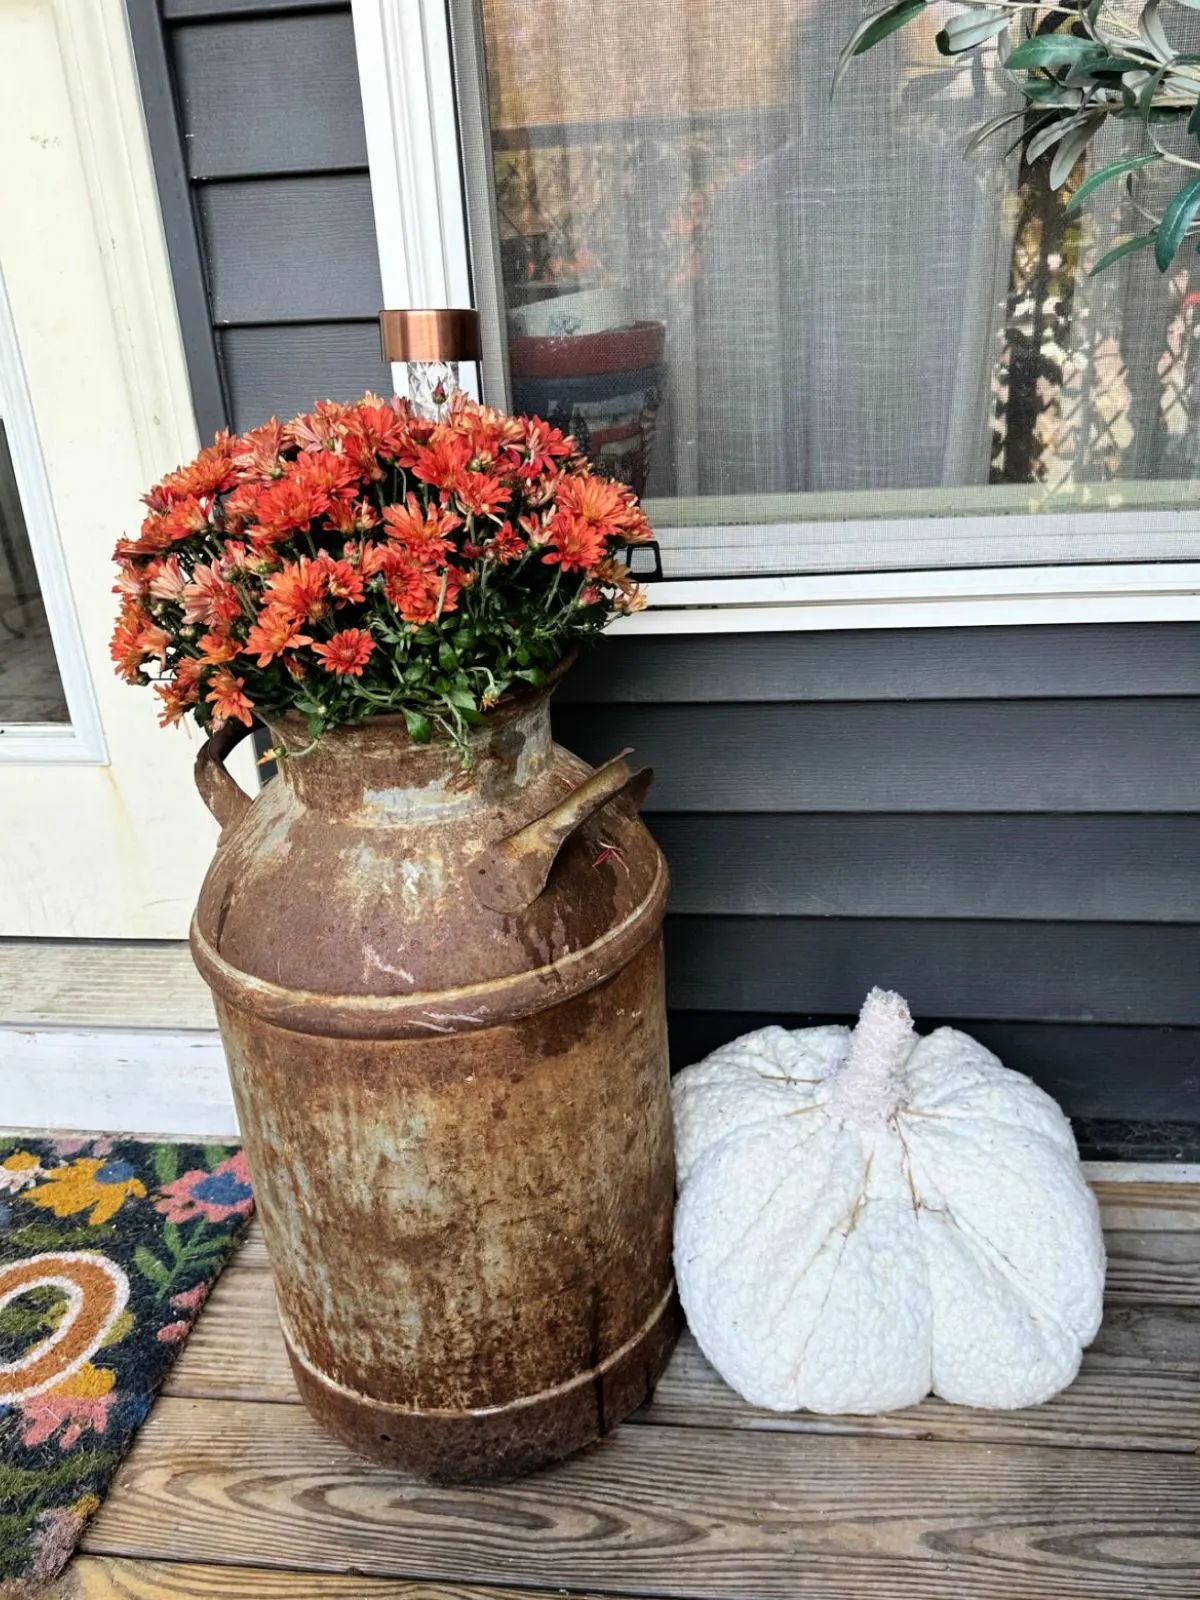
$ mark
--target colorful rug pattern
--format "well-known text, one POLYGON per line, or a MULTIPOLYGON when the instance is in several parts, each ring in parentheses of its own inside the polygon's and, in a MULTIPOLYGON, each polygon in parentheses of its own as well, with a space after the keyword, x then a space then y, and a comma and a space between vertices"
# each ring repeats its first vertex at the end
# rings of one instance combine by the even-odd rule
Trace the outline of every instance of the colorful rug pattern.
POLYGON ((26 1585, 48 1582, 65 1564, 91 1515, 95 1512, 169 1368, 252 1212, 253 1201, 244 1154, 234 1146, 194 1146, 88 1136, 56 1140, 0 1138, 0 1592, 27 1592, 26 1585))

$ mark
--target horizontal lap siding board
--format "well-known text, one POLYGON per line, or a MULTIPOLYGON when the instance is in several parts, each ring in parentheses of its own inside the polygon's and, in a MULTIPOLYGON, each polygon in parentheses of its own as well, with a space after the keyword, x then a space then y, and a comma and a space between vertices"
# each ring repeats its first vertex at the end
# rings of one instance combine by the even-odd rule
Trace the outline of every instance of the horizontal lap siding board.
POLYGON ((591 761, 627 745, 657 772, 645 812, 671 863, 673 888, 666 938, 673 1066, 680 1067, 754 1026, 850 1019, 872 983, 901 988, 925 1025, 958 1024, 1048 1088, 1087 1129, 1155 1124, 1150 1154, 1195 1153, 1200 1088, 1200 628, 1127 625, 606 640, 584 658, 561 690, 555 712, 557 736, 591 761))
POLYGON ((376 319, 382 300, 350 8, 347 3, 297 5, 271 0, 164 0, 162 16, 229 421, 238 430, 311 408, 316 399, 352 399, 367 390, 390 392, 391 372, 380 356, 376 319))
POLYGON ((708 813, 745 812, 1189 812, 1200 798, 1200 700, 1145 698, 1101 700, 1006 700, 809 703, 563 705, 558 723, 566 743, 590 761, 606 759, 626 744, 657 770, 652 805, 659 810, 708 813))

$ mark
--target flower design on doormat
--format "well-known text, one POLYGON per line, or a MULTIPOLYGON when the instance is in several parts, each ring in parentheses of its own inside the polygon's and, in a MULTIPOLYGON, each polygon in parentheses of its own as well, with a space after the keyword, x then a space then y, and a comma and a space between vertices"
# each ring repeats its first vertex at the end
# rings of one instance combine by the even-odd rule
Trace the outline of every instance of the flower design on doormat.
POLYGON ((200 1147, 83 1136, 66 1140, 0 1140, 0 1595, 12 1580, 47 1583, 63 1567, 149 1409, 159 1387, 252 1212, 253 1202, 245 1156, 227 1145, 200 1147))

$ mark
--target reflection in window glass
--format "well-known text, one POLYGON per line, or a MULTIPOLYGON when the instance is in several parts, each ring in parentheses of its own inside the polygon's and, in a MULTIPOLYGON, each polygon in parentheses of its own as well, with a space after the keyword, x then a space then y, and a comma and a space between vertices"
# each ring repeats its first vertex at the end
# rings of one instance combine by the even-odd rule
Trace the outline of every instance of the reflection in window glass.
MULTIPOLYGON (((513 403, 569 426, 600 463, 650 496, 661 514, 683 498, 685 520, 723 522, 1188 506, 1200 464, 1200 266, 1190 252, 1163 278, 1145 252, 1092 281, 1086 270, 1118 235, 1142 226, 1120 184, 1108 184, 1081 213, 1063 211, 1085 168, 1058 194, 1001 133, 967 161, 963 146, 980 123, 1021 103, 993 57, 946 63, 933 44, 946 10, 938 6, 855 66, 831 98, 835 60, 861 9, 858 0, 536 0, 480 0, 513 403)), ((1107 133, 1095 163, 1137 147, 1137 125, 1107 133)))
POLYGON ((0 420, 0 724, 66 723, 69 718, 18 492, 4 423, 0 420))

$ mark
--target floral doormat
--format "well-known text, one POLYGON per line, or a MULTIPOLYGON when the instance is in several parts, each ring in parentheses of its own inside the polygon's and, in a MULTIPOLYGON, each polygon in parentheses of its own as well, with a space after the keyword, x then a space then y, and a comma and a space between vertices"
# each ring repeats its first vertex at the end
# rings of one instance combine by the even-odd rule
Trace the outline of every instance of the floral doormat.
POLYGON ((32 1593, 65 1565, 90 1516, 95 1512, 197 1314, 250 1217, 253 1201, 244 1154, 236 1146, 195 1146, 90 1136, 55 1140, 0 1138, 0 1595, 32 1593))

